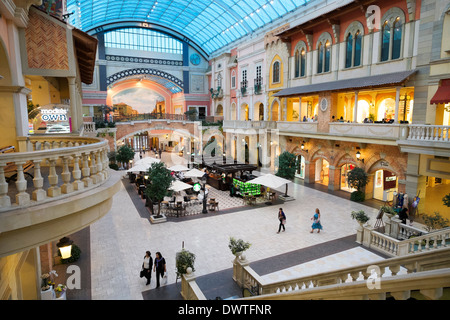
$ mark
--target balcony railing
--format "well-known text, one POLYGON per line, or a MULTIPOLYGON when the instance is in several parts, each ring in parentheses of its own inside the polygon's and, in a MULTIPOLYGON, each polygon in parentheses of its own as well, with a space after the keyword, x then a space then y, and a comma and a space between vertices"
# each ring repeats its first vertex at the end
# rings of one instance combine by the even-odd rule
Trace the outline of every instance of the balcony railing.
POLYGON ((409 132, 407 140, 424 141, 433 141, 450 142, 449 132, 450 134, 450 126, 428 125, 409 125, 409 132))
POLYGON ((108 179, 108 159, 107 155, 108 147, 107 141, 95 138, 79 137, 44 136, 30 138, 30 152, 16 152, 4 154, 0 154, 0 212, 41 204, 94 188, 108 179))

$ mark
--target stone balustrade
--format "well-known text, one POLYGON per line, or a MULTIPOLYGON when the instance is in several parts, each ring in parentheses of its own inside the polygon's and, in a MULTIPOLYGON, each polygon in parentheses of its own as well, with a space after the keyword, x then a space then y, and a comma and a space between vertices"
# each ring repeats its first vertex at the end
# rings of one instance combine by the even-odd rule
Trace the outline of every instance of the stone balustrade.
POLYGON ((70 136, 37 136, 30 138, 29 142, 31 151, 2 154, 0 156, 0 212, 12 210, 29 206, 42 204, 49 201, 53 201, 65 196, 86 190, 103 182, 108 178, 108 160, 107 156, 108 146, 107 141, 93 138, 70 136), (11 166, 15 169, 12 173, 11 166), (23 171, 25 166, 27 170, 23 171))
POLYGON ((201 290, 195 280, 196 278, 194 274, 193 273, 189 273, 181 276, 181 294, 184 300, 206 300, 206 298, 201 290))
POLYGON ((413 124, 409 126, 409 132, 407 140, 422 141, 433 141, 448 142, 450 141, 449 136, 450 130, 450 126, 434 125, 417 125, 413 124))
POLYGON ((276 282, 269 283, 255 273, 251 268, 247 260, 237 258, 234 262, 234 279, 241 288, 247 288, 257 296, 253 299, 286 299, 288 294, 291 299, 366 299, 370 298, 385 299, 387 293, 398 299, 408 298, 412 290, 422 290, 421 293, 433 299, 438 299, 442 294, 442 289, 450 287, 450 248, 447 247, 437 251, 422 252, 417 254, 387 259, 381 259, 375 263, 365 264, 348 268, 276 282), (381 286, 375 290, 368 284, 373 284, 378 279, 381 286), (315 296, 314 292, 321 292, 315 296), (432 293, 428 296, 427 292, 432 293))
POLYGON ((330 122, 329 125, 329 134, 338 136, 342 136, 361 137, 373 139, 392 140, 398 140, 406 138, 408 125, 393 124, 361 123, 330 122))

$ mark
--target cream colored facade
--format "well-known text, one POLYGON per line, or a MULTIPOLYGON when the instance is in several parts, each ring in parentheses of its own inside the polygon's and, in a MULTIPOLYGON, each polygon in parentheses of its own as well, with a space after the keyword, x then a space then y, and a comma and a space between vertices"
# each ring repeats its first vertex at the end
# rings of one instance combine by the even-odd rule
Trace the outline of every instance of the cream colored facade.
POLYGON ((86 227, 106 214, 111 207, 113 195, 118 191, 120 178, 109 171, 107 158, 108 144, 104 139, 82 137, 83 129, 81 108, 81 82, 89 78, 89 70, 81 67, 75 44, 84 35, 70 28, 62 21, 30 5, 40 5, 41 1, 15 1, 9 0, 0 2, 0 102, 2 113, 0 120, 1 149, 0 160, 0 300, 30 300, 41 299, 41 274, 49 272, 57 260, 56 241, 86 227), (68 105, 72 129, 70 134, 56 135, 46 135, 30 134, 27 106, 31 101, 35 105, 61 104, 68 105), (38 25, 54 38, 44 40, 32 35, 41 30, 38 25), (55 51, 41 51, 50 45, 55 51), (6 150, 14 152, 2 153, 6 150))

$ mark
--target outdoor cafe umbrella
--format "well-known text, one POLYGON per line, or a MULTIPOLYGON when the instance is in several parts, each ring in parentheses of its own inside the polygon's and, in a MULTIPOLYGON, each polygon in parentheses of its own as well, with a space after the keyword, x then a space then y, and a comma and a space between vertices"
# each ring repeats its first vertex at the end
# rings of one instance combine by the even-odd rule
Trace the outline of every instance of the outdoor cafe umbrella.
POLYGON ((185 183, 179 180, 175 180, 170 187, 169 190, 171 190, 175 192, 179 192, 187 189, 192 188, 192 185, 185 183))
POLYGON ((127 170, 127 172, 147 172, 149 168, 152 165, 148 164, 144 164, 140 163, 142 164, 138 164, 127 170))
POLYGON ((189 178, 202 178, 205 174, 206 173, 202 171, 195 168, 190 170, 184 174, 184 177, 189 178))
POLYGON ((183 171, 187 171, 190 169, 182 165, 178 164, 168 168, 168 170, 178 172, 183 171))
POLYGON ((273 189, 277 189, 283 186, 284 185, 286 185, 285 197, 287 194, 288 184, 292 182, 291 181, 277 176, 272 174, 266 174, 253 179, 246 182, 250 183, 263 185, 265 186, 273 189))
POLYGON ((150 167, 152 163, 156 163, 160 162, 160 159, 158 159, 151 157, 147 157, 140 159, 136 161, 135 160, 135 165, 139 165, 142 164, 147 165, 148 163, 148 167, 150 167))

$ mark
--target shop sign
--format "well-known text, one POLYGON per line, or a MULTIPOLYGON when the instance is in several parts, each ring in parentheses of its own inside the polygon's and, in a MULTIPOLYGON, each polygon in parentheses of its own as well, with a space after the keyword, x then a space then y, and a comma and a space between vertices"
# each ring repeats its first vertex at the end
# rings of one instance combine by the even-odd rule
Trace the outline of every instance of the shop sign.
POLYGON ((41 117, 42 121, 48 122, 49 121, 67 121, 67 110, 59 108, 54 108, 56 109, 42 109, 41 112, 41 117))

